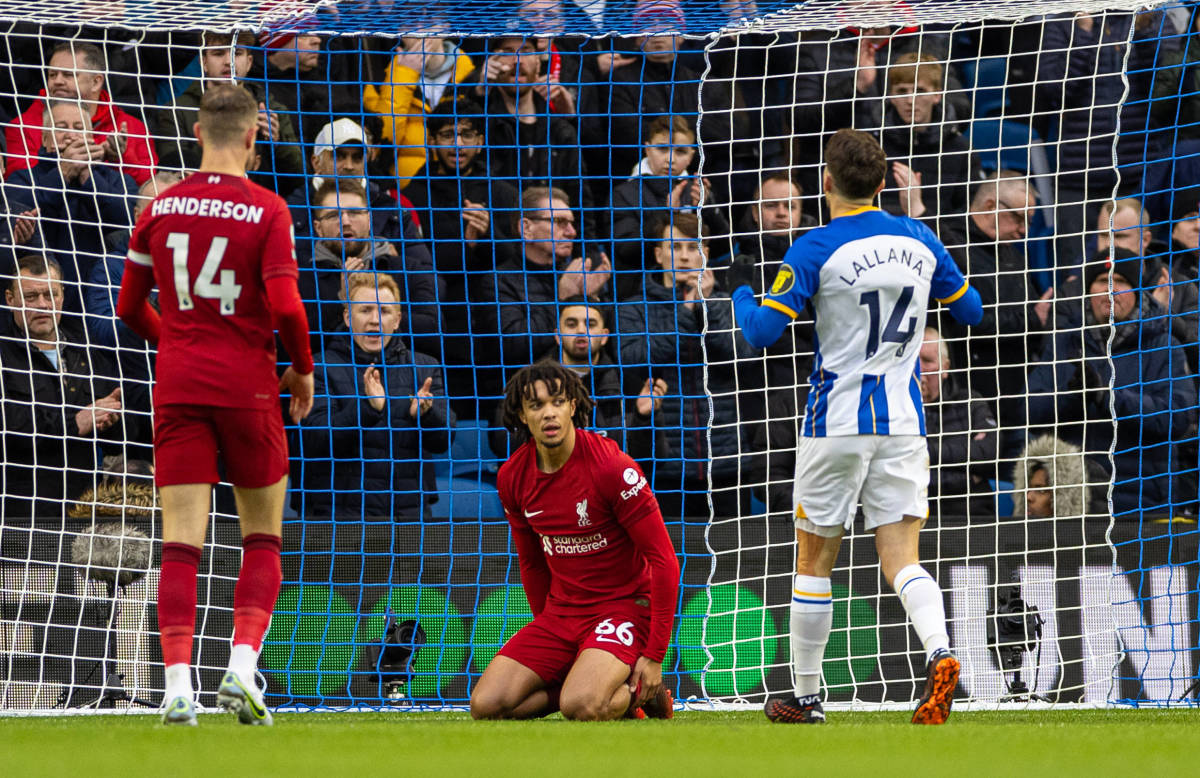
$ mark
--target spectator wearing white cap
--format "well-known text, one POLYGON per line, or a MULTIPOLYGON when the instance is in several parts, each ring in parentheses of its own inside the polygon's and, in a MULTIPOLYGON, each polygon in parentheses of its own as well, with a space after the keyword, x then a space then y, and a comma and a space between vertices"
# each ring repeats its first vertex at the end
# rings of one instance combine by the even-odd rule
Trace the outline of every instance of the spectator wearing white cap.
POLYGON ((421 230, 409 209, 399 209, 396 198, 385 189, 367 176, 367 165, 374 152, 368 133, 352 119, 342 117, 324 125, 317 134, 309 158, 311 176, 306 187, 297 187, 286 199, 292 214, 298 250, 305 253, 308 243, 301 239, 311 235, 311 211, 316 207, 314 195, 327 180, 357 179, 368 195, 374 234, 388 240, 406 239, 419 241, 422 237, 421 230))
POLYGON ((368 149, 367 134, 363 127, 350 119, 342 117, 322 126, 315 139, 310 160, 314 177, 312 183, 314 188, 319 188, 325 176, 353 176, 358 177, 364 175, 368 149))

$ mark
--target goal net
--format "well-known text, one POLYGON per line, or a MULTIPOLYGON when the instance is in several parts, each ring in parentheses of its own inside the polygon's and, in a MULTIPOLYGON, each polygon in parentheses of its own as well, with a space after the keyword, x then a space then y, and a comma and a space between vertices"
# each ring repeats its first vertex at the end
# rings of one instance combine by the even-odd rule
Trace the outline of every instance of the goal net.
MULTIPOLYGON (((0 712, 157 706, 164 684, 154 605, 162 529, 152 485, 154 351, 113 317, 131 224, 152 201, 201 213, 214 204, 170 199, 169 188, 200 161, 192 126, 204 84, 234 79, 252 90, 262 109, 250 179, 281 194, 291 210, 317 368, 315 412, 288 430, 291 468, 284 532, 284 583, 260 661, 270 705, 305 708, 427 708, 465 705, 472 685, 506 639, 531 619, 494 481, 510 446, 498 400, 512 370, 548 355, 576 368, 597 401, 592 427, 618 440, 641 465, 659 499, 682 565, 675 639, 662 669, 677 698, 700 704, 754 704, 791 689, 787 628, 795 559, 792 490, 797 440, 822 411, 811 316, 801 315, 777 345, 757 351, 737 331, 728 294, 743 283, 763 295, 793 240, 829 220, 822 194, 823 142, 842 126, 876 134, 890 164, 878 207, 920 220, 938 235, 985 303, 984 323, 964 329, 934 310, 923 333, 881 318, 883 345, 921 352, 912 394, 923 398, 930 459, 930 511, 919 553, 943 589, 952 644, 963 662, 962 704, 1195 704, 1197 697, 1197 363, 1200 125, 1200 17, 1194 3, 886 1, 472 0, 215 3, 90 2, 69 11, 39 1, 0 9, 0 121, 4 126, 0 306, 0 712)), ((869 709, 908 705, 920 696, 925 657, 877 563, 872 539, 860 530, 847 536, 833 576, 835 622, 822 673, 827 703, 869 709)), ((231 489, 218 484, 201 572, 195 651, 199 688, 211 696, 227 663, 240 544, 231 489)), ((582 533, 558 540, 567 554, 605 540, 582 533)))

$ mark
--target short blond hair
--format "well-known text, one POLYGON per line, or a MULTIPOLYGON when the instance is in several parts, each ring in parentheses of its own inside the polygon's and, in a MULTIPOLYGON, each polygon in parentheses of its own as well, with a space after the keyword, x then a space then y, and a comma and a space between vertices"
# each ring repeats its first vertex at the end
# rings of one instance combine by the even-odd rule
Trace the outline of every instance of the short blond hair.
POLYGON ((386 289, 392 293, 394 299, 398 302, 401 298, 398 284, 390 275, 383 273, 363 272, 349 274, 346 281, 346 306, 352 304, 355 292, 361 289, 366 288, 376 292, 386 289))
POLYGON ((926 326, 924 333, 923 340, 931 340, 936 339, 938 346, 939 369, 944 371, 950 369, 950 352, 947 344, 937 328, 932 326, 926 326))
POLYGON ((931 87, 935 91, 942 92, 944 81, 944 70, 938 59, 929 54, 919 54, 915 52, 909 52, 897 58, 888 70, 887 74, 889 89, 898 85, 917 84, 924 84, 931 87))

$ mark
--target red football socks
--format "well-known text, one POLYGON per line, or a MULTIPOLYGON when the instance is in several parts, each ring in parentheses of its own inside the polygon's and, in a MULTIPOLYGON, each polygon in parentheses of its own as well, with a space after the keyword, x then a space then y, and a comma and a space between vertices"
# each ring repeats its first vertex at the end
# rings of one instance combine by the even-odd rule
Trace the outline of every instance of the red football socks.
POLYGON ((197 599, 196 579, 201 556, 201 549, 184 543, 163 543, 161 571, 158 589, 158 617, 164 665, 190 664, 191 659, 197 599))
POLYGON ((243 560, 234 595, 234 645, 249 644, 256 652, 260 650, 263 638, 268 628, 282 579, 281 562, 281 537, 273 535, 258 533, 244 537, 243 542, 243 560))

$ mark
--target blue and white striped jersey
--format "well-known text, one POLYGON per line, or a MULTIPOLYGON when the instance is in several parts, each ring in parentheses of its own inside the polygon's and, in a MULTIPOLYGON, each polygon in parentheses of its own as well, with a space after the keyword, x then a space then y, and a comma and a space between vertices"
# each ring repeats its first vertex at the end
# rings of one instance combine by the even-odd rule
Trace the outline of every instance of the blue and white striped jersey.
POLYGON ((810 300, 815 314, 815 360, 802 435, 809 437, 856 435, 925 435, 925 424, 918 377, 918 358, 931 293, 940 302, 947 305, 965 294, 969 286, 955 263, 933 232, 913 219, 890 215, 874 207, 865 207, 834 219, 829 225, 807 232, 790 248, 762 305, 795 317, 810 300))

